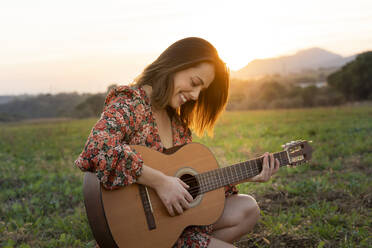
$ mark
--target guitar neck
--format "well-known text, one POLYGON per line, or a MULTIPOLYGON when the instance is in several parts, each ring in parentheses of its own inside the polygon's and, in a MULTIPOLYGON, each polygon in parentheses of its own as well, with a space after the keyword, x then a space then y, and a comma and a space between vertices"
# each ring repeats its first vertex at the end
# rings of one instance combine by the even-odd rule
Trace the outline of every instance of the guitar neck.
MULTIPOLYGON (((262 171, 263 159, 262 157, 235 164, 227 167, 221 168, 203 173, 196 175, 200 188, 199 194, 211 191, 225 186, 231 184, 235 184, 246 180, 259 174, 262 171)), ((281 151, 283 152, 274 153, 274 158, 279 160, 280 166, 285 166, 289 164, 288 156, 286 151, 281 151)))

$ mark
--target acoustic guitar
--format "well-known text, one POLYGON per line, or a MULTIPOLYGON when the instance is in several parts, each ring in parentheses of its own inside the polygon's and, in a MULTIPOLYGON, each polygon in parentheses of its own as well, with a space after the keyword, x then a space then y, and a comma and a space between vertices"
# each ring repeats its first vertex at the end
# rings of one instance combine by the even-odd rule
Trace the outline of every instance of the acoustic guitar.
MULTIPOLYGON (((225 200, 224 186, 231 184, 238 184, 260 173, 262 169, 263 157, 261 157, 226 167, 220 168, 211 151, 204 145, 197 143, 192 143, 169 150, 166 154, 146 147, 134 145, 130 147, 140 154, 145 164, 168 175, 178 177, 190 186, 188 190, 194 199, 190 209, 186 210, 183 214, 171 217, 160 199, 152 188, 138 184, 134 184, 115 190, 106 190, 100 183, 95 173, 85 172, 83 189, 85 206, 90 226, 97 242, 101 248, 109 247, 136 248, 171 247, 186 227, 192 225, 208 225, 217 221, 223 212, 225 200)), ((312 149, 308 141, 295 141, 287 144, 284 150, 273 155, 278 159, 281 166, 290 165, 294 166, 310 160, 312 155, 312 149)))

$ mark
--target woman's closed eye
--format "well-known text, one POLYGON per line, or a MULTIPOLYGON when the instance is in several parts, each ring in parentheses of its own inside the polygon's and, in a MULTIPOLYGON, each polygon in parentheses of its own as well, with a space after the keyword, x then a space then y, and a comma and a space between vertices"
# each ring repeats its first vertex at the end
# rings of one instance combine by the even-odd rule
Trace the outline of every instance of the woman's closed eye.
POLYGON ((191 83, 192 87, 197 87, 198 85, 195 81, 191 79, 191 83))

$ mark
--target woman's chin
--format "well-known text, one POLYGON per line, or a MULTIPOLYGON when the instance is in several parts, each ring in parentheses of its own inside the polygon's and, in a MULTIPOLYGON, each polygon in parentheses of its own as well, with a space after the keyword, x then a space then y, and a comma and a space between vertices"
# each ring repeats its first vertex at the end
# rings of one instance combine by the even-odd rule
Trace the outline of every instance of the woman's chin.
POLYGON ((181 101, 177 101, 172 103, 171 104, 170 106, 174 109, 176 109, 182 106, 183 102, 182 104, 181 101))
POLYGON ((178 104, 172 103, 167 106, 171 107, 173 109, 177 109, 182 106, 180 105, 182 104, 176 103, 178 104))

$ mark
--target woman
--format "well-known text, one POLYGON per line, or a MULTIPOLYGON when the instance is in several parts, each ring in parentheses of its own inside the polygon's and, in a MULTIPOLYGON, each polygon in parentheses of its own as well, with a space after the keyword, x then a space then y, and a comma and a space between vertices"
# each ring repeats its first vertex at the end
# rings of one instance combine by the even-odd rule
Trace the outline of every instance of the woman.
MULTIPOLYGON (((193 199, 187 190, 188 186, 178 178, 166 175, 144 164, 140 155, 130 148, 129 145, 143 145, 162 152, 171 147, 192 142, 191 129, 200 136, 206 131, 211 135, 215 124, 226 104, 228 95, 229 79, 229 72, 224 62, 220 59, 216 50, 209 42, 200 38, 192 37, 177 41, 165 50, 153 63, 146 67, 142 74, 135 80, 135 84, 131 86, 122 86, 112 89, 105 100, 105 107, 100 119, 93 128, 83 151, 74 163, 82 170, 95 172, 105 188, 114 189, 136 183, 143 184, 153 188, 156 192, 171 216, 181 214, 189 208, 189 204, 193 199)), ((251 196, 240 194, 234 186, 229 186, 225 189, 226 200, 224 212, 217 222, 208 226, 193 226, 186 228, 173 247, 234 247, 232 243, 253 229, 259 217, 259 209, 257 203, 251 196)), ((274 161, 272 154, 265 153, 264 158, 263 171, 249 181, 265 182, 279 169, 279 161, 274 161)))

